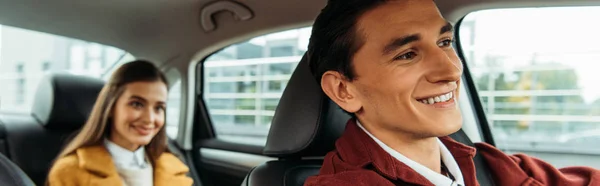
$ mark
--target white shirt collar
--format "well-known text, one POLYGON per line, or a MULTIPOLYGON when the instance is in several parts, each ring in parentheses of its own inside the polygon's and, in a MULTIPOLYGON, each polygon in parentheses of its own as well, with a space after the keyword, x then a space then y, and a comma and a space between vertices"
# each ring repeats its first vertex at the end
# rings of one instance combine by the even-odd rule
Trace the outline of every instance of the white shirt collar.
POLYGON ((445 145, 438 139, 443 164, 446 166, 449 172, 455 179, 455 181, 428 168, 410 159, 398 152, 393 149, 382 142, 374 136, 362 126, 357 119, 357 125, 368 135, 384 150, 393 157, 405 164, 427 179, 435 185, 444 185, 453 186, 457 184, 464 185, 463 175, 462 174, 459 167, 454 158, 445 145))
POLYGON ((118 145, 107 139, 105 139, 104 142, 105 146, 110 154, 116 166, 120 168, 142 169, 148 166, 148 164, 145 159, 145 149, 142 145, 137 151, 132 152, 118 145))

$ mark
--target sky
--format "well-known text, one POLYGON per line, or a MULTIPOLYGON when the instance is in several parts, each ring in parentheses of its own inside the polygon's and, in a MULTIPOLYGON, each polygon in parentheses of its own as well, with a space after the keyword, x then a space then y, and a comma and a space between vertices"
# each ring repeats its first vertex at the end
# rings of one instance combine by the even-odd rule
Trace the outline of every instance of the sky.
POLYGON ((525 58, 530 58, 534 52, 545 58, 574 68, 579 77, 579 85, 582 89, 584 98, 588 103, 600 98, 600 87, 597 82, 600 77, 600 32, 600 7, 564 7, 562 8, 541 8, 507 9, 490 10, 477 12, 468 15, 464 20, 474 20, 476 25, 475 32, 475 47, 476 53, 489 53, 508 56, 514 60, 505 60, 504 67, 514 69, 529 65, 523 63, 525 58))

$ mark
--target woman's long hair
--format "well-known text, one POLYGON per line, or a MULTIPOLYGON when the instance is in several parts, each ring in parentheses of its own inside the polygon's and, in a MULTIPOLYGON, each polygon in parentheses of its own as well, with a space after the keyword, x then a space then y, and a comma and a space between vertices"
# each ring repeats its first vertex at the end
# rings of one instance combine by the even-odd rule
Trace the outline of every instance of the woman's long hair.
MULTIPOLYGON (((87 121, 81 130, 66 146, 58 156, 57 160, 74 153, 77 149, 90 146, 103 145, 103 140, 110 135, 112 124, 112 117, 115 104, 126 88, 126 85, 136 82, 150 82, 159 81, 164 83, 168 88, 168 84, 164 75, 158 68, 148 61, 138 60, 124 64, 115 71, 102 89, 96 101, 87 121)), ((152 165, 153 165, 158 158, 163 152, 167 152, 167 138, 164 125, 145 148, 145 151, 152 165)))

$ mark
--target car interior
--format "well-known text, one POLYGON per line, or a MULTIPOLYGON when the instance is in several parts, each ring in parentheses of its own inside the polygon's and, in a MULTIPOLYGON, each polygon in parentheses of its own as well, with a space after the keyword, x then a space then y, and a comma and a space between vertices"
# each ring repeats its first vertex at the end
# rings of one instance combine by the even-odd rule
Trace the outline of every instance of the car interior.
MULTIPOLYGON (((18 1, 0 0, 0 86, 0 146, 0 185, 44 185, 50 168, 59 152, 85 122, 107 77, 118 66, 134 59, 145 59, 154 63, 165 73, 170 84, 167 119, 169 149, 190 168, 189 175, 197 186, 254 186, 303 185, 307 177, 318 174, 325 154, 334 149, 335 141, 342 133, 350 116, 325 96, 311 74, 304 54, 312 22, 328 1, 324 0, 190 0, 168 1, 155 0, 101 1, 56 0, 46 1, 24 0, 18 1), (94 53, 81 45, 100 50, 97 59, 94 53), (34 62, 46 70, 32 70, 34 62), (37 54, 51 57, 37 58, 37 54), (118 51, 109 57, 110 51, 118 51)), ((552 25, 545 31, 572 35, 566 31, 583 30, 579 35, 590 34, 597 30, 584 31, 592 22, 574 23, 570 20, 593 19, 600 8, 600 0, 455 0, 451 1, 436 1, 442 15, 455 26, 456 49, 465 67, 459 103, 464 120, 463 128, 450 136, 455 140, 470 146, 477 142, 486 142, 508 153, 523 153, 543 159, 558 167, 581 165, 600 168, 600 149, 594 147, 593 139, 600 139, 600 113, 600 91, 590 84, 598 75, 585 70, 595 68, 588 59, 598 59, 600 48, 591 45, 578 45, 585 48, 574 52, 541 48, 547 40, 531 40, 531 46, 509 38, 533 38, 536 33, 527 31, 535 23, 526 21, 539 19, 538 24, 552 25), (488 39, 499 33, 503 35, 499 40, 507 40, 505 44, 488 39), (575 140, 585 132, 585 140, 575 140), (504 63, 504 70, 493 71, 504 63), (545 15, 557 17, 545 19, 545 15)), ((486 163, 480 155, 474 157, 478 180, 481 185, 494 185, 486 163)), ((595 43, 593 39, 578 39, 574 36, 577 41, 595 43)))
POLYGON ((5 154, 26 173, 38 185, 43 185, 50 167, 57 155, 70 137, 85 123, 86 119, 90 112, 97 96, 104 83, 102 80, 86 77, 80 77, 67 74, 55 74, 45 78, 38 89, 35 100, 40 105, 34 105, 31 115, 23 117, 3 117, 2 122, 5 135, 5 154))

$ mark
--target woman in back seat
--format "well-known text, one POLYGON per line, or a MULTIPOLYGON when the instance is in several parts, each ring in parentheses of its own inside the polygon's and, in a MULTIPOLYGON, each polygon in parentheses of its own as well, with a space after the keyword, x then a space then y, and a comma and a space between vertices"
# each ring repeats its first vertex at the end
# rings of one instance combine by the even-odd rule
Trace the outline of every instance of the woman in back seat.
POLYGON ((189 168, 167 150, 167 139, 164 125, 167 94, 168 85, 163 73, 152 64, 146 61, 136 61, 122 65, 113 75, 101 91, 88 120, 81 130, 59 155, 49 174, 47 184, 51 186, 92 185, 126 185, 130 186, 153 185, 157 186, 176 185, 192 185, 193 180, 186 176, 189 168))

